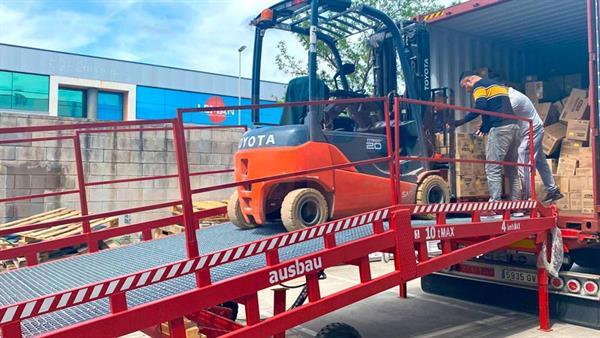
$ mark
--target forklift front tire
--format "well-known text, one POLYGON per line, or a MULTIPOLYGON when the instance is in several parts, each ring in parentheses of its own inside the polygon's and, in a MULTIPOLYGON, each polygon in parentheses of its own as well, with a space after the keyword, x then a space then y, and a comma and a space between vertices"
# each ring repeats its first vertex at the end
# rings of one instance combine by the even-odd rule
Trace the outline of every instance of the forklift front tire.
POLYGON ((255 223, 247 222, 244 217, 239 203, 237 188, 231 196, 227 205, 227 214, 230 221, 240 229, 249 229, 254 228, 257 226, 255 223))
POLYGON ((416 204, 427 204, 448 203, 450 200, 450 193, 449 188, 447 183, 441 176, 435 175, 430 175, 425 178, 419 185, 416 194, 416 204))
POLYGON ((318 190, 310 188, 302 188, 293 190, 284 197, 281 208, 281 216, 282 222, 287 231, 293 231, 324 223, 328 218, 328 205, 323 195, 318 190))

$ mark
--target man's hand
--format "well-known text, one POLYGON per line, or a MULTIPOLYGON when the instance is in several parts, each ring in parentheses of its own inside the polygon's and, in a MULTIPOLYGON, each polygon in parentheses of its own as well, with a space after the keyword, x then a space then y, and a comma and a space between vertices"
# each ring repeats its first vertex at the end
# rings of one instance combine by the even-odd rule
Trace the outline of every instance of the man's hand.
POLYGON ((485 136, 487 134, 478 129, 475 133, 476 136, 481 137, 485 136))

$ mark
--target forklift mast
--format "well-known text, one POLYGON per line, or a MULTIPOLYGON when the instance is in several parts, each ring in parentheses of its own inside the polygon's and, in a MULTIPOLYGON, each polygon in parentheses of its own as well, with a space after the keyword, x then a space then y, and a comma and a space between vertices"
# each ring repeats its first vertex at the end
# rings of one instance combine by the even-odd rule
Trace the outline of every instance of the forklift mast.
MULTIPOLYGON (((327 0, 294 1, 285 0, 267 9, 254 19, 252 24, 256 27, 252 84, 252 104, 258 104, 260 95, 260 71, 262 45, 265 32, 270 29, 278 29, 307 36, 309 44, 309 58, 308 67, 310 100, 315 98, 315 85, 317 70, 316 41, 322 41, 331 51, 339 70, 343 65, 336 42, 350 36, 370 30, 374 33, 370 39, 373 54, 375 96, 381 97, 398 93, 398 75, 400 70, 405 84, 405 97, 426 101, 432 101, 429 50, 429 34, 424 24, 414 21, 394 22, 389 16, 377 9, 363 4, 355 4, 348 0, 339 1, 327 0)), ((410 104, 402 107, 400 119, 401 147, 402 154, 408 156, 429 157, 433 156, 434 132, 433 109, 422 105, 410 104)), ((311 107, 305 121, 309 129, 310 139, 318 142, 324 140, 320 124, 321 119, 315 107, 311 107)), ((430 162, 407 161, 401 165, 401 172, 413 177, 421 172, 435 168, 430 162)), ((253 114, 253 122, 260 122, 259 109, 254 109, 253 114)), ((343 74, 342 85, 345 91, 351 91, 343 74)))

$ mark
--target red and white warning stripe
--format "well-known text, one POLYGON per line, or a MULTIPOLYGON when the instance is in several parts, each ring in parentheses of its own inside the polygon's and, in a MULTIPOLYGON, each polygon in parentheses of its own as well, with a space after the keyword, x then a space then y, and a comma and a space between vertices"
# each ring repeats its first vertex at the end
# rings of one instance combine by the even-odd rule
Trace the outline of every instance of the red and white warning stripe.
POLYGON ((249 256, 263 253, 270 250, 306 241, 332 233, 368 224, 377 221, 387 220, 390 213, 390 207, 326 223, 313 227, 277 236, 208 254, 189 260, 181 261, 109 280, 54 294, 44 296, 40 298, 0 308, 0 325, 37 316, 46 313, 62 309, 109 296, 115 293, 123 292, 180 277, 203 269, 210 268, 235 261, 249 256))
POLYGON ((518 210, 527 209, 532 209, 536 207, 538 202, 534 200, 529 200, 527 201, 507 201, 485 202, 446 203, 419 205, 415 205, 412 212, 414 214, 443 213, 463 212, 482 211, 518 210))

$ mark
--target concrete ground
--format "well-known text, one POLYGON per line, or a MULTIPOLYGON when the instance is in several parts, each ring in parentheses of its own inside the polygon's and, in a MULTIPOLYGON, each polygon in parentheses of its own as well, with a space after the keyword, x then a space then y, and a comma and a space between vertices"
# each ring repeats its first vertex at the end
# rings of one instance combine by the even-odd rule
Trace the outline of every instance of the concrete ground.
MULTIPOLYGON (((363 337, 527 337, 600 337, 600 331, 560 322, 553 322, 552 332, 543 332, 538 330, 538 320, 536 316, 484 305, 466 302, 434 295, 426 294, 420 289, 420 279, 408 283, 408 299, 398 299, 397 287, 319 318, 288 331, 286 337, 314 337, 323 326, 333 322, 345 322, 356 328, 363 337)), ((327 295, 358 283, 358 268, 349 266, 326 269, 327 280, 320 282, 322 295, 327 295)), ((272 291, 266 290, 260 293, 261 316, 266 317, 272 316, 272 291)), ((371 264, 374 277, 393 270, 393 263, 376 262, 371 264)), ((287 307, 293 302, 300 289, 294 289, 288 292, 287 307)), ((241 307, 239 319, 243 322, 244 314, 243 307, 241 307)), ((293 285, 302 281, 292 281, 285 284, 293 285)))

